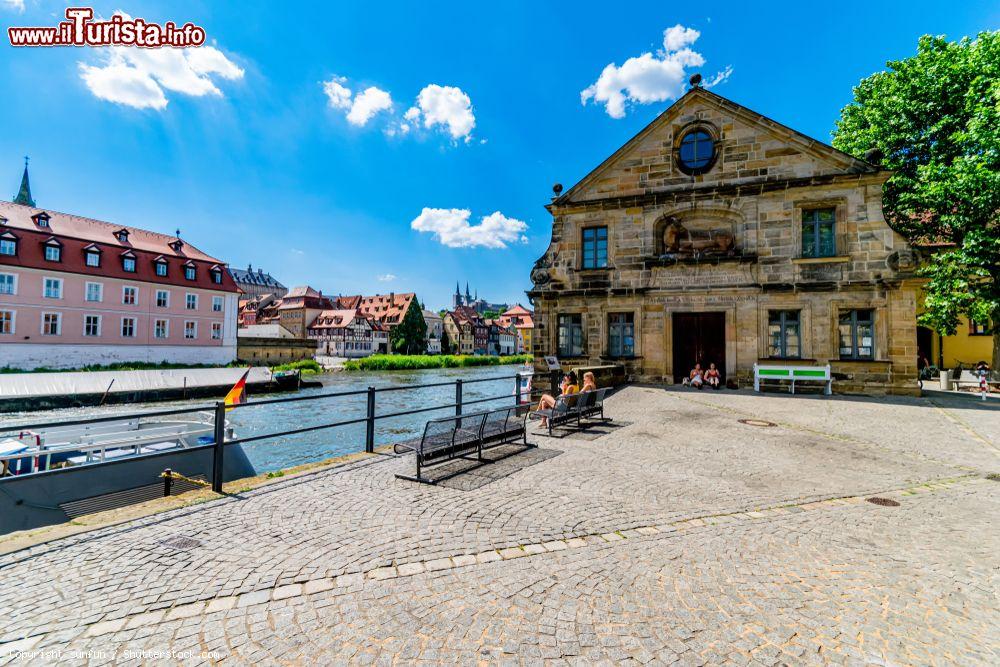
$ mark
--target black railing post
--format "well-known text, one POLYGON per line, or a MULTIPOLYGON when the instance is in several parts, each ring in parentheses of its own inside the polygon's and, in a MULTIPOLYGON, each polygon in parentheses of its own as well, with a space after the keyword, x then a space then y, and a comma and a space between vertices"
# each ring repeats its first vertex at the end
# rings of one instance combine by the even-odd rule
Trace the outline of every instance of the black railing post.
POLYGON ((217 493, 223 493, 223 478, 224 458, 226 409, 225 403, 220 401, 216 403, 214 415, 214 440, 213 461, 212 490, 217 493))
POLYGON ((163 471, 162 476, 164 480, 164 486, 163 497, 169 497, 171 493, 172 479, 172 470, 169 468, 167 468, 163 471))
MULTIPOLYGON (((463 381, 459 379, 456 380, 455 395, 455 412, 456 416, 461 416, 463 411, 463 381)), ((461 428, 462 424, 460 419, 458 423, 458 427, 461 428)))
POLYGON ((374 453, 375 411, 375 387, 368 387, 367 394, 366 434, 365 449, 367 453, 374 453))
POLYGON ((522 378, 520 372, 516 372, 515 375, 515 405, 518 406, 521 404, 521 384, 522 378))

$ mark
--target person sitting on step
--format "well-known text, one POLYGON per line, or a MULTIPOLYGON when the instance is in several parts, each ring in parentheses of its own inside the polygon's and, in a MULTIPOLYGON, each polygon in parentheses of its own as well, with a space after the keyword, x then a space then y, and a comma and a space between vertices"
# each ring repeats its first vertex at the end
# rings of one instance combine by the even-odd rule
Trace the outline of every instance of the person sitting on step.
POLYGON ((694 367, 690 372, 688 378, 688 383, 690 386, 698 388, 699 390, 703 387, 704 379, 704 373, 699 363, 696 363, 694 367))
POLYGON ((720 388, 721 375, 714 363, 710 363, 709 369, 704 372, 704 380, 706 384, 716 390, 720 388))

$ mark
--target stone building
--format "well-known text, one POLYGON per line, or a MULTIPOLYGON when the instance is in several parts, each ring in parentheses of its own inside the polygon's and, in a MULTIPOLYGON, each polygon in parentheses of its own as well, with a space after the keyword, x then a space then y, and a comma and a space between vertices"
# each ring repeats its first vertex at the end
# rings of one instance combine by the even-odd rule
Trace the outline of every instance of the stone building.
POLYGON ((634 378, 678 382, 695 363, 716 363, 727 379, 749 384, 754 362, 832 365, 835 390, 902 393, 916 392, 916 311, 919 283, 913 276, 915 255, 905 240, 884 222, 881 189, 890 173, 808 137, 703 88, 694 87, 571 189, 557 194, 547 207, 553 217, 552 242, 532 270, 531 300, 535 306, 534 356, 557 354, 569 366, 622 362, 634 378))
POLYGON ((249 264, 246 270, 229 268, 229 272, 246 299, 267 295, 271 295, 279 299, 285 296, 289 290, 270 274, 265 272, 261 269, 254 270, 249 264))

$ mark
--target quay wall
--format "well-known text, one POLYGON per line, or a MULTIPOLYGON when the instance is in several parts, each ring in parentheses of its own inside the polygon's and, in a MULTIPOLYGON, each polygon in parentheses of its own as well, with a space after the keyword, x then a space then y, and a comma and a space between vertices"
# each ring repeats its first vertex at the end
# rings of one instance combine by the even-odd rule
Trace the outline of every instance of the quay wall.
POLYGON ((48 368, 59 369, 133 362, 189 364, 214 364, 223 365, 233 362, 237 355, 237 341, 233 340, 221 345, 202 346, 192 345, 150 345, 146 346, 71 344, 52 346, 25 343, 5 342, 0 347, 0 368, 7 367, 29 370, 36 368, 48 368))

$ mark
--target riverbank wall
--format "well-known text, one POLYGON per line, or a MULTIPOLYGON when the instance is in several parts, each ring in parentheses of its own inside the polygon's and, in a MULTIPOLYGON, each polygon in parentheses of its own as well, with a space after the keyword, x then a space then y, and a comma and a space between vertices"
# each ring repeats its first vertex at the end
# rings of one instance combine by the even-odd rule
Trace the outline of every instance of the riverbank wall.
MULTIPOLYGON (((177 400, 196 398, 222 398, 248 369, 245 368, 194 368, 182 369, 45 373, 0 374, 0 413, 72 407, 82 407, 152 401, 177 400)), ((274 391, 282 388, 274 381, 271 371, 265 367, 252 367, 247 378, 248 392, 274 391)))

